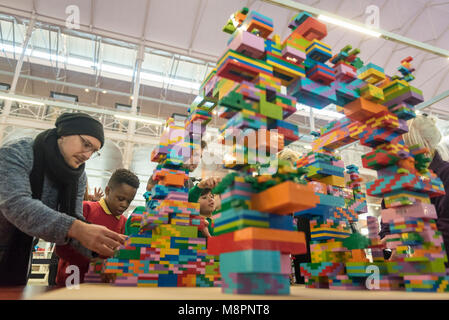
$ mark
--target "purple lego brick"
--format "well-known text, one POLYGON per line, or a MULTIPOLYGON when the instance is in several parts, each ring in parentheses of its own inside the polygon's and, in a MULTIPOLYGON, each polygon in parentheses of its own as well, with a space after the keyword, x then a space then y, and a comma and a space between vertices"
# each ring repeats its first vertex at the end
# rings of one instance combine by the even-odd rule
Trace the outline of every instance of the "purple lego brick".
POLYGON ((251 33, 247 31, 236 31, 238 32, 233 39, 229 45, 228 49, 234 50, 247 56, 252 58, 259 59, 263 57, 265 50, 265 43, 263 38, 251 33))

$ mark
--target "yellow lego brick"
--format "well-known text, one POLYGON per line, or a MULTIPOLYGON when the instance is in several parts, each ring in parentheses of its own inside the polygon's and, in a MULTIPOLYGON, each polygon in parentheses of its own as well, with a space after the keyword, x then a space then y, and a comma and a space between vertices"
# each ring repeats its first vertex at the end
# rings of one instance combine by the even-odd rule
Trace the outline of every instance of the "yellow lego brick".
POLYGON ((360 89, 360 93, 361 97, 374 102, 378 103, 382 103, 384 100, 384 93, 382 89, 375 86, 371 84, 367 84, 366 86, 360 89))
POLYGON ((385 79, 386 78, 385 74, 373 68, 371 68, 367 70, 358 75, 358 78, 367 82, 371 84, 375 84, 385 79))
POLYGON ((345 185, 345 181, 344 177, 333 176, 329 176, 324 178, 318 179, 315 180, 329 185, 341 187, 343 188, 345 185))

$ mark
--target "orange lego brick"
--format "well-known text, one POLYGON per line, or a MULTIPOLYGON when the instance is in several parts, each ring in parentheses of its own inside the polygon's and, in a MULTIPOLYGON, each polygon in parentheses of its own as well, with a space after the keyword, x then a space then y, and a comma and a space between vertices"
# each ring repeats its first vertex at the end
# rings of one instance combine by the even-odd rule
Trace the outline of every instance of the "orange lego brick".
POLYGON ((162 176, 161 184, 164 185, 176 186, 183 187, 186 180, 187 175, 185 174, 181 174, 165 173, 165 172, 161 174, 162 176))
POLYGON ((257 211, 280 214, 282 215, 289 214, 315 207, 319 202, 319 196, 314 193, 312 186, 298 184, 290 181, 286 181, 252 196, 251 201, 252 209, 257 211))
POLYGON ((305 236, 303 232, 263 228, 251 227, 228 233, 222 234, 208 239, 208 254, 217 255, 223 253, 244 250, 265 250, 280 251, 284 253, 299 254, 303 254, 307 252, 305 236))
POLYGON ((375 115, 380 113, 388 111, 387 107, 368 100, 363 98, 359 98, 349 103, 344 106, 344 112, 346 116, 352 120, 359 121, 363 122, 371 118, 375 115))
POLYGON ((327 29, 326 25, 311 17, 309 17, 291 33, 293 34, 297 34, 302 36, 309 41, 313 41, 315 39, 320 40, 327 36, 327 29))

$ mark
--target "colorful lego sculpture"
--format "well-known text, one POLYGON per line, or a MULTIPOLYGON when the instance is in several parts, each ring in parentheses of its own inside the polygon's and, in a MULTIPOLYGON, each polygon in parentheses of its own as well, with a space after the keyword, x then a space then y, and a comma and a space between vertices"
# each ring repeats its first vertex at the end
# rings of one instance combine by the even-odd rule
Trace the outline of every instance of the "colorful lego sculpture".
POLYGON ((187 119, 184 126, 176 125, 171 117, 167 122, 159 144, 153 151, 151 155, 151 160, 159 163, 153 173, 153 179, 158 183, 151 191, 145 193, 146 207, 135 211, 131 216, 131 223, 130 234, 124 245, 117 250, 114 257, 106 260, 103 264, 99 262, 91 264, 90 269, 86 277, 87 282, 101 282, 101 273, 115 276, 114 284, 118 286, 185 287, 208 287, 220 285, 220 276, 218 270, 218 257, 207 253, 206 244, 206 238, 200 237, 198 227, 200 226, 199 203, 188 203, 188 190, 183 186, 188 177, 188 170, 183 167, 184 162, 191 158, 194 149, 199 147, 199 140, 193 139, 193 135, 190 131, 191 119, 187 119))
POLYGON ((215 237, 209 241, 208 252, 220 256, 220 269, 224 293, 275 294, 288 294, 289 254, 303 254, 307 249, 303 233, 292 231, 292 214, 310 218, 312 262, 300 265, 309 287, 339 289, 378 289, 382 290, 405 289, 409 291, 447 291, 448 278, 443 264, 447 259, 440 234, 436 228, 436 213, 428 198, 444 194, 442 183, 427 167, 428 163, 422 148, 405 146, 401 136, 409 130, 405 121, 415 117, 414 106, 423 101, 422 92, 408 83, 413 79, 410 56, 403 60, 398 70, 402 76, 387 76, 382 68, 372 63, 365 64, 357 55, 361 52, 348 45, 333 56, 330 46, 321 41, 327 36, 327 27, 305 11, 291 19, 289 26, 292 31, 283 42, 278 35, 272 35, 273 19, 244 8, 231 16, 223 30, 231 35, 225 52, 201 85, 199 95, 189 109, 190 118, 201 120, 204 126, 210 121, 212 110, 227 121, 220 130, 223 143, 229 147, 224 167, 237 171, 226 177, 213 191, 222 195, 222 209, 215 217, 215 237), (298 139, 298 127, 285 120, 296 111, 297 102, 320 109, 333 103, 345 117, 330 123, 315 134, 311 152, 298 161, 296 169, 281 162, 275 171, 261 170, 266 166, 270 167, 273 159, 265 152, 275 153, 298 139), (362 157, 364 167, 379 171, 379 178, 366 185, 368 195, 384 198, 383 222, 390 224, 391 233, 383 243, 379 238, 377 218, 368 218, 369 238, 353 231, 351 224, 357 222, 358 214, 367 212, 366 198, 361 189, 361 179, 356 166, 348 165, 346 171, 349 181, 345 182, 345 166, 335 155, 334 150, 356 141, 374 150, 362 157), (378 269, 379 286, 366 286, 374 267, 378 269), (385 247, 395 249, 395 255, 388 261, 384 260, 382 252, 385 247))

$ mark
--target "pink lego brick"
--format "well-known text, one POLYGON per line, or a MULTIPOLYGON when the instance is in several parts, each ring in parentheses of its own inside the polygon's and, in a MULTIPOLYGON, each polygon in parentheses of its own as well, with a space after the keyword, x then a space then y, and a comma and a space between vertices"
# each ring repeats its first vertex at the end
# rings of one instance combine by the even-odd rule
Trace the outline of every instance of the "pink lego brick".
POLYGON ((386 209, 382 210, 382 218, 385 222, 388 220, 393 220, 399 218, 410 217, 421 218, 425 218, 436 219, 437 217, 436 211, 434 205, 421 203, 413 204, 415 205, 386 209))
POLYGON ((295 64, 296 63, 300 64, 301 63, 306 59, 306 53, 290 46, 285 46, 282 51, 282 57, 286 59, 296 60, 295 64))
POLYGON ((228 46, 228 48, 234 50, 247 56, 253 58, 258 59, 262 58, 265 52, 265 43, 263 38, 251 33, 247 31, 238 31, 238 33, 228 46))

